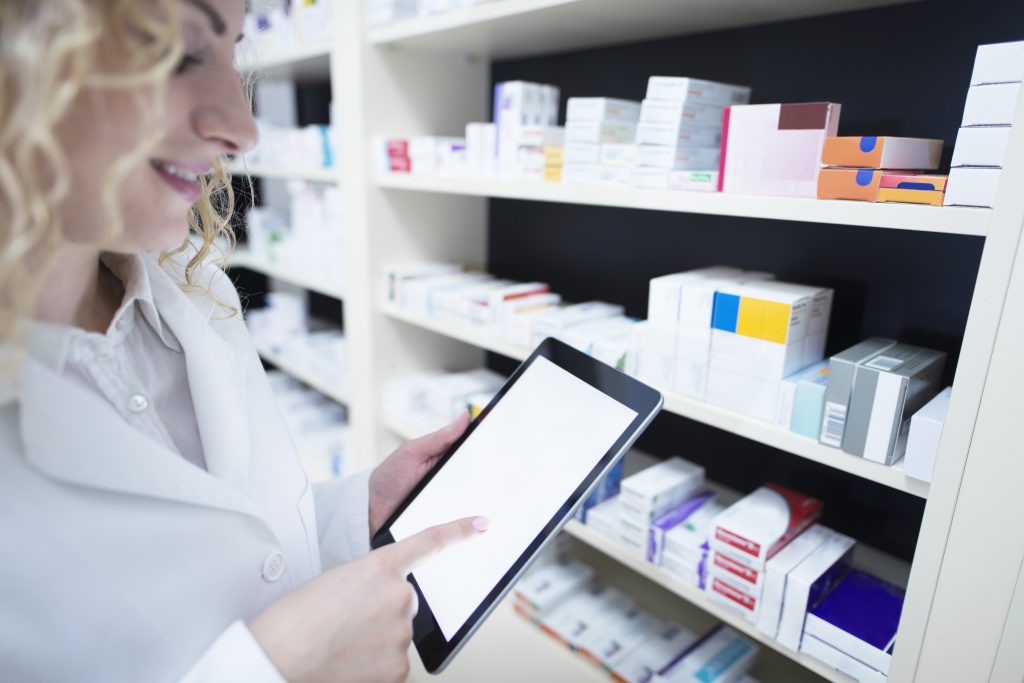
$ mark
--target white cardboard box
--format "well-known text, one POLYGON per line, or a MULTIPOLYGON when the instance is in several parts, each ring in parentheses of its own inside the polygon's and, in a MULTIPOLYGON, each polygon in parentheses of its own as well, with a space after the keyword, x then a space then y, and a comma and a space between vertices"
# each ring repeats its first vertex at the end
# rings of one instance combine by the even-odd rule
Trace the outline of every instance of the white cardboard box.
POLYGON ((951 168, 944 197, 944 206, 966 206, 992 208, 994 205, 1001 173, 1001 169, 993 168, 970 168, 951 168))
POLYGON ((632 122, 606 121, 567 121, 565 128, 565 143, 634 143, 636 132, 636 124, 632 122))
POLYGON ((654 675, 691 647, 698 639, 698 635, 686 628, 677 624, 668 623, 648 640, 631 652, 620 662, 612 667, 612 674, 616 680, 628 683, 648 683, 654 675))
POLYGON ((851 564, 855 543, 854 539, 829 529, 829 537, 791 572, 787 578, 780 621, 776 639, 783 646, 793 651, 799 651, 806 615, 815 605, 809 604, 812 598, 812 592, 822 597, 844 577, 851 564))
POLYGON ((874 669, 845 653, 827 644, 811 635, 804 635, 800 650, 830 666, 840 672, 849 676, 860 683, 887 683, 888 676, 874 669))
POLYGON ((930 483, 932 478, 941 435, 948 410, 951 393, 951 386, 941 392, 912 417, 904 461, 904 475, 930 483))
POLYGON ((817 523, 795 539, 766 564, 764 582, 761 598, 762 603, 757 622, 758 629, 768 637, 775 638, 778 630, 785 590, 786 580, 790 572, 794 569, 826 540, 829 531, 817 523))
POLYGON ((597 165, 601 159, 601 145, 597 143, 581 143, 573 142, 565 145, 563 151, 563 158, 564 166, 575 165, 597 165))
POLYGON ((720 151, 718 147, 700 148, 677 148, 652 145, 639 145, 637 155, 637 164, 643 166, 668 169, 673 171, 684 170, 717 170, 720 151))
POLYGON ((641 120, 636 129, 636 143, 641 144, 658 145, 679 148, 685 147, 690 148, 695 147, 702 148, 719 146, 721 139, 720 111, 718 124, 711 124, 699 125, 678 119, 674 121, 663 121, 641 120))
POLYGON ((620 500, 620 512, 627 510, 641 512, 648 522, 652 519, 663 514, 688 498, 702 486, 705 480, 705 471, 703 467, 678 457, 673 457, 623 479, 621 483, 620 500))
POLYGON ((600 167, 596 164, 580 164, 567 162, 563 165, 562 172, 562 182, 568 184, 597 184, 600 180, 600 167))
POLYGON ((1003 166, 1011 130, 1011 126, 991 126, 989 127, 969 127, 960 129, 956 141, 951 163, 951 167, 988 167, 999 168, 1003 166))
POLYGON ((1024 81, 1024 41, 982 45, 978 47, 970 84, 973 85, 1019 82, 1024 81))
POLYGON ((515 599, 525 605, 533 615, 542 616, 548 614, 569 596, 583 588, 595 576, 593 568, 575 559, 569 558, 562 561, 553 562, 527 574, 516 586, 515 599))
POLYGON ((650 76, 645 98, 656 100, 663 100, 676 102, 693 101, 723 105, 744 104, 749 102, 751 89, 748 87, 686 77, 664 76, 650 76))
POLYGON ((1021 83, 1005 83, 1003 84, 974 85, 969 88, 964 110, 962 126, 1013 125, 1014 117, 1019 93, 1021 88, 1021 83))
POLYGON ((759 649, 754 643, 727 626, 721 625, 714 629, 695 645, 693 649, 680 660, 671 664, 653 680, 668 683, 691 683, 698 680, 704 683, 733 683, 739 679, 754 665, 759 649))
POLYGON ((640 114, 640 102, 631 100, 599 97, 572 97, 567 100, 566 121, 619 121, 636 122, 640 114))
POLYGON ((632 143, 606 143, 600 145, 599 162, 602 166, 611 167, 631 167, 636 164, 637 152, 637 146, 632 143))

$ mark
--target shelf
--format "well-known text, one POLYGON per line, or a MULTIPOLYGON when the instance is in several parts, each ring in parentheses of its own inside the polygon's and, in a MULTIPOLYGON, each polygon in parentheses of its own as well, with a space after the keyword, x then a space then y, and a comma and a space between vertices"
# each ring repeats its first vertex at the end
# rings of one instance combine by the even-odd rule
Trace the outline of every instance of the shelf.
POLYGON ((267 75, 277 78, 284 78, 301 81, 320 79, 328 79, 330 75, 330 66, 331 44, 324 44, 295 46, 289 49, 278 49, 262 53, 254 52, 251 58, 239 58, 237 67, 240 72, 258 75, 267 75))
POLYGON ((286 354, 278 352, 259 340, 254 338, 254 344, 260 357, 273 365, 334 401, 346 405, 349 401, 348 393, 323 376, 316 374, 302 363, 297 361, 286 354))
MULTIPOLYGON (((567 533, 635 572, 682 598, 763 645, 776 651, 798 663, 820 676, 836 683, 849 683, 852 679, 814 658, 788 650, 772 638, 767 637, 743 616, 711 600, 704 591, 635 555, 617 541, 588 527, 576 520, 570 520, 564 528, 567 533)), ((858 543, 854 564, 887 580, 905 584, 909 569, 908 565, 858 543), (894 566, 898 575, 893 577, 894 566)))
POLYGON ((908 0, 779 0, 757 3, 735 0, 632 0, 625 6, 621 0, 497 0, 430 16, 404 19, 382 27, 370 29, 370 44, 433 52, 466 53, 495 59, 536 55, 754 25, 903 3, 908 0))
POLYGON ((396 173, 379 175, 376 183, 380 188, 462 195, 687 213, 744 217, 982 236, 987 235, 992 210, 958 207, 936 207, 920 205, 729 194, 724 193, 645 190, 605 185, 587 185, 488 179, 425 177, 396 173))
POLYGON ((247 164, 231 161, 226 164, 226 170, 233 175, 252 176, 272 179, 301 180, 336 184, 339 179, 339 170, 334 168, 316 168, 310 169, 270 166, 259 164, 247 164))
POLYGON ((328 283, 305 272, 290 268, 255 257, 252 253, 244 249, 239 249, 232 254, 228 260, 227 265, 231 268, 245 268, 262 274, 342 301, 344 297, 340 283, 328 283))
MULTIPOLYGON (((808 438, 755 419, 676 394, 664 392, 665 397, 664 410, 738 435, 769 446, 918 497, 927 498, 929 484, 904 476, 901 465, 886 466, 851 455, 808 438)), ((439 321, 423 315, 410 312, 390 304, 384 304, 382 311, 387 316, 448 337, 518 360, 524 360, 531 351, 495 338, 488 333, 463 326, 439 321)))

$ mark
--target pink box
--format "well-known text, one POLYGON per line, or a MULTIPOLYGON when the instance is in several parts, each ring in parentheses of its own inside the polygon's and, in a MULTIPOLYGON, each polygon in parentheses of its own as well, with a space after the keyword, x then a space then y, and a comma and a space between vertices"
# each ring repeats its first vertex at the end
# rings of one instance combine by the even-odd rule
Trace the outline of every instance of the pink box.
POLYGON ((841 105, 828 102, 729 106, 724 110, 719 173, 719 190, 724 192, 816 198, 822 151, 825 138, 837 134, 841 105))

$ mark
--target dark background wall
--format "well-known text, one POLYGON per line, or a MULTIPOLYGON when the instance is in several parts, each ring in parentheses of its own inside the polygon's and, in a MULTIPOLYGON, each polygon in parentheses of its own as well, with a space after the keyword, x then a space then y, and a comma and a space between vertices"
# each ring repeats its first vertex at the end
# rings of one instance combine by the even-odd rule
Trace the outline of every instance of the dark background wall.
MULTIPOLYGON (((501 277, 549 282, 569 300, 601 299, 623 304, 631 315, 645 318, 649 278, 700 266, 720 264, 775 272, 779 279, 835 287, 836 293, 828 351, 832 354, 870 335, 882 335, 946 350, 952 355, 947 379, 950 383, 966 322, 983 243, 980 238, 828 225, 501 200, 490 200, 488 268, 501 277)), ((528 80, 559 85, 564 101, 571 96, 608 96, 642 100, 649 75, 685 75, 753 86, 753 103, 831 100, 843 104, 839 134, 902 135, 945 139, 944 164, 952 153, 977 44, 1024 39, 1024 2, 1005 0, 966 3, 947 0, 930 0, 901 6, 651 42, 493 63, 491 81, 528 80)), ((825 523, 906 559, 912 557, 924 501, 674 415, 660 415, 639 446, 660 456, 678 454, 707 466, 708 476, 745 492, 770 479, 826 499, 825 523)), ((515 364, 493 355, 488 364, 508 372, 515 364)))

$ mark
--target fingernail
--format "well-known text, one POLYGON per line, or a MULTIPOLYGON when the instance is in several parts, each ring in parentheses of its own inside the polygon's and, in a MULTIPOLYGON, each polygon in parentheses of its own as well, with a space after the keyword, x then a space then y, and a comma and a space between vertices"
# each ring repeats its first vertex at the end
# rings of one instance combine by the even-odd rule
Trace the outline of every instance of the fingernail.
POLYGON ((490 526, 490 520, 486 517, 480 516, 476 517, 472 520, 472 524, 475 529, 480 532, 486 531, 490 526))

